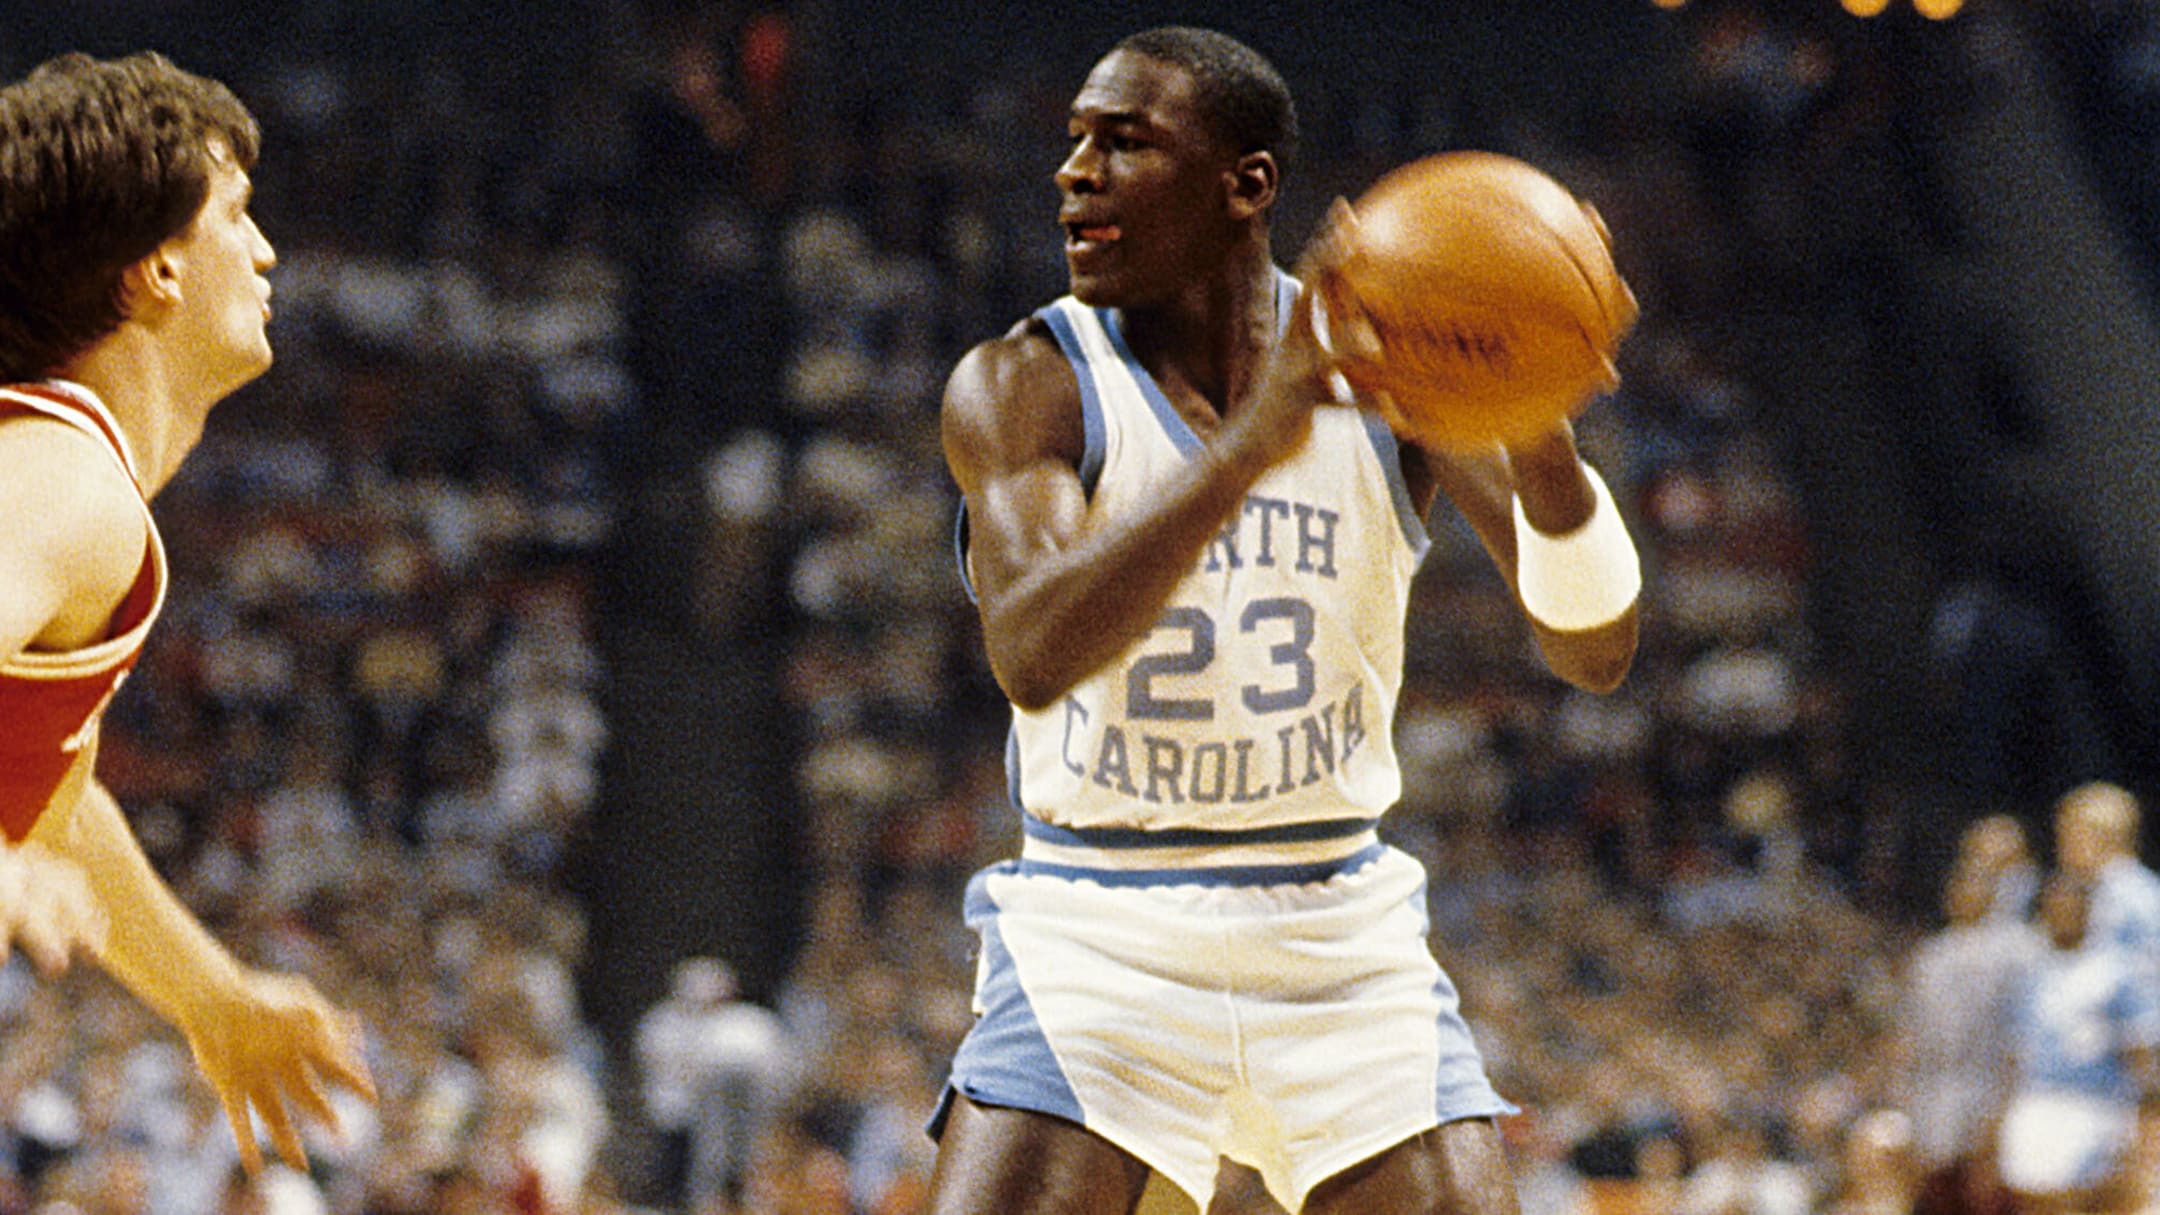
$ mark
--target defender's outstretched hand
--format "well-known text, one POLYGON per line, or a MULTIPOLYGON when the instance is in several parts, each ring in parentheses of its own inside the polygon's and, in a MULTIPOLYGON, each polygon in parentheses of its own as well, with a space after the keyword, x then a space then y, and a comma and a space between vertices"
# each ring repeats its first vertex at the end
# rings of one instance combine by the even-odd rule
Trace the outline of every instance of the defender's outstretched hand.
POLYGON ((199 1067, 220 1096, 248 1172, 260 1172, 263 1162, 250 1115, 260 1115, 283 1162, 303 1173, 308 1167, 292 1108, 334 1130, 340 1129, 327 1084, 341 1084, 372 1102, 377 1094, 362 1056, 361 1033, 356 1018, 335 1009, 306 979, 288 975, 245 970, 234 988, 231 1001, 213 1008, 197 1024, 183 1027, 199 1067))

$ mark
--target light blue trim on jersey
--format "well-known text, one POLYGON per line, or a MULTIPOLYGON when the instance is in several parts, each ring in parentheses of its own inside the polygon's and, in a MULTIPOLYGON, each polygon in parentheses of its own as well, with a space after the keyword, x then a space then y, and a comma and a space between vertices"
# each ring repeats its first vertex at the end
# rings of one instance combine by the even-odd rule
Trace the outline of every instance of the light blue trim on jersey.
POLYGON ((1035 820, 1023 802, 1020 745, 1016 726, 1009 726, 1004 755, 1009 803, 1021 813, 1023 824, 1035 820))
POLYGON ((971 604, 978 602, 978 597, 968 570, 967 549, 969 534, 968 515, 964 498, 956 510, 953 543, 959 578, 966 596, 971 604))
POLYGON ((1405 540, 1420 562, 1429 550, 1431 541, 1408 486, 1402 463, 1401 444, 1391 428, 1375 413, 1367 412, 1364 416, 1365 428, 1388 480, 1392 498, 1405 540))
MULTIPOLYGON (((1074 827, 1051 824, 1026 812, 1023 805, 1022 833, 1031 838, 1058 845, 1108 849, 1223 846, 1302 843, 1348 838, 1378 829, 1379 817, 1317 820, 1246 829, 1181 828, 1151 829, 1128 827, 1074 827)), ((1008 735, 1008 763, 1016 766, 1017 741, 1008 735)), ((1016 788, 1013 803, 1020 806, 1016 788)))
POLYGON ((1122 313, 1114 309, 1098 309, 1097 313, 1108 340, 1135 380, 1152 412, 1177 451, 1188 459, 1197 457, 1205 445, 1168 398, 1152 375, 1133 354, 1124 335, 1122 313))
MULTIPOLYGON (((1402 464, 1401 448, 1398 438, 1377 414, 1365 410, 1364 417, 1366 430, 1388 480, 1392 498, 1405 540, 1420 562, 1430 548, 1430 538, 1408 487, 1402 464)), ((1277 315, 1279 319, 1278 337, 1287 331, 1297 300, 1303 289, 1301 281, 1278 267, 1277 315)))
MULTIPOLYGON (((1082 342, 1069 317, 1059 305, 1053 304, 1039 309, 1035 315, 1046 323, 1074 371, 1081 394, 1083 430, 1083 452, 1078 471, 1084 490, 1091 496, 1100 476, 1107 454, 1107 424, 1098 387, 1082 342)), ((1135 374, 1143 377, 1143 384, 1151 384, 1140 369, 1134 364, 1135 374)))
MULTIPOLYGON (((1204 443, 1170 401, 1154 378, 1133 354, 1123 330, 1123 313, 1115 309, 1096 309, 1105 333, 1117 354, 1130 371, 1166 434, 1180 453, 1190 459, 1204 448, 1204 443)), ((1277 267, 1276 315, 1278 319, 1278 339, 1286 330, 1301 286, 1295 278, 1277 267)), ((1066 348, 1077 365, 1084 366, 1084 358, 1077 353, 1077 337, 1066 348)), ((1088 383, 1090 376, 1082 375, 1083 384, 1088 383)))
MULTIPOLYGON (((1114 308, 1093 309, 1114 351, 1129 370, 1164 431, 1181 454, 1189 458, 1197 455, 1205 445, 1169 399, 1153 376, 1134 355, 1124 333, 1122 312, 1114 308)), ((1088 450, 1094 462, 1083 467, 1083 479, 1091 491, 1102 464, 1102 414, 1088 360, 1068 317, 1055 305, 1040 310, 1079 375, 1088 412, 1088 450)), ((1278 335, 1286 331, 1301 285, 1297 279, 1276 267, 1278 335)))
POLYGON ((1276 314, 1278 322, 1277 340, 1287 333, 1297 300, 1302 292, 1303 284, 1291 274, 1277 267, 1276 272, 1277 285, 1276 314))
MULTIPOLYGON (((1074 371, 1081 395, 1083 430, 1083 452, 1077 471, 1085 493, 1092 495, 1107 456, 1107 425, 1094 377, 1087 373, 1087 358, 1070 320, 1056 303, 1039 308, 1034 315, 1046 325, 1074 371)), ((969 528, 966 503, 963 499, 956 513, 954 536, 955 555, 963 588, 970 602, 979 602, 968 571, 966 559, 969 528)))
POLYGON ((1172 886, 1261 887, 1318 883, 1363 868, 1389 852, 1389 845, 1377 842, 1345 857, 1318 862, 1239 866, 1214 866, 1194 868, 1112 869, 1062 864, 1023 857, 1013 864, 1018 874, 1084 881, 1111 888, 1131 888, 1172 886))
MULTIPOLYGON (((1107 456, 1107 424, 1094 370, 1072 321, 1059 302, 1037 309, 1034 316, 1044 323, 1074 370, 1081 396, 1084 445, 1078 472, 1084 489, 1091 497, 1107 456)), ((1205 445, 1132 352, 1123 331, 1123 316, 1117 309, 1093 309, 1118 357, 1126 365, 1164 431, 1178 451, 1188 458, 1196 456, 1205 445)), ((1394 434, 1373 415, 1367 414, 1367 428, 1388 478, 1405 539, 1421 561, 1431 543, 1408 491, 1394 434)), ((1279 267, 1275 268, 1278 339, 1288 328, 1303 283, 1279 267)), ((956 515, 954 546, 962 584, 971 603, 978 599, 966 566, 968 527, 966 504, 963 500, 956 515)))

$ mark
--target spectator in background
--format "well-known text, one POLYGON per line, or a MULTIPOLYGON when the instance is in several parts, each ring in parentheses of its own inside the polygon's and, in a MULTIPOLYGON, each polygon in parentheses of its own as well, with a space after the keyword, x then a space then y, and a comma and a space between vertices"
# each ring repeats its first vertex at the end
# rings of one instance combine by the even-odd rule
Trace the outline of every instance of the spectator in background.
POLYGON ((2153 967, 2089 934, 2091 891, 2085 880, 2070 872, 2058 872, 2043 886, 2038 913, 2050 946, 2029 973, 2014 1010, 2018 1079, 1999 1126, 1998 1148, 2003 1179, 2017 1195, 2021 1210, 2040 1215, 2095 1209, 2130 1210, 2138 1180, 2128 1166, 2143 1155, 2137 1142, 2153 1121, 2144 1111, 2160 1098, 2160 996, 2153 967))
POLYGON ((1974 822, 1961 837, 1955 865, 1969 870, 1987 893, 1989 916, 2022 922, 2030 915, 2040 879, 2023 826, 2008 814, 1995 814, 1974 822))
POLYGON ((2075 787, 2058 800, 2055 813, 2055 837, 2058 866, 2089 886, 2090 903, 2084 939, 2128 951, 2160 971, 2160 877, 2137 858, 2141 818, 2138 802, 2124 787, 2098 780, 2075 787))
POLYGON ((673 971, 669 993, 642 1016, 636 1036, 646 1117, 661 1139, 657 1174, 662 1205, 672 1211, 703 1211, 715 1200, 739 1202, 750 1159, 784 1088, 790 1060, 779 1019, 761 1006, 739 999, 733 970, 719 959, 699 957, 683 960, 673 971))
POLYGON ((1757 1116, 1730 1111, 1713 1121, 1706 1143, 1696 1145, 1699 1155, 1680 1189, 1675 1215, 1807 1215, 1813 1208, 1814 1195, 1805 1170, 1777 1155, 1770 1144, 1769 1130, 1757 1116))
MULTIPOLYGON (((1920 1175, 1914 1152, 1911 1121, 1900 1110, 1874 1109, 1856 1119, 1846 1132, 1842 1154, 1843 1185, 1840 1192, 1822 1210, 1824 1215, 1915 1215, 1927 1209, 1919 1205, 1920 1175)), ((2006 1208, 1989 1208, 2007 1215, 2006 1208)))
POLYGON ((1894 1031, 1895 1102, 1910 1118, 1911 1150, 1924 1177, 1920 1211, 1928 1215, 1963 1215, 2000 1209, 2004 1198, 1994 1165, 1992 1122, 2008 1097, 2015 1067, 2011 1029, 2016 1001, 2042 950, 2043 939, 2022 920, 1994 914, 2000 886, 1999 845, 2007 819, 1989 817, 1967 829, 1941 899, 1947 924, 1915 947, 1905 973, 1894 1031))

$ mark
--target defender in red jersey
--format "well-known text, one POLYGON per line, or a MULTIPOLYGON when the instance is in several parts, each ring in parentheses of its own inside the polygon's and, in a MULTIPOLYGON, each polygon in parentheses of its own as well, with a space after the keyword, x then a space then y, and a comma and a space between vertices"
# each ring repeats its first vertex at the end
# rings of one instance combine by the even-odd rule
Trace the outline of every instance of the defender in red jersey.
POLYGON ((110 61, 63 55, 0 90, 0 455, 0 846, 0 952, 12 941, 52 970, 78 947, 180 1030, 222 1100, 249 1169, 262 1165, 251 1119, 260 1115, 282 1156, 297 1169, 307 1167, 291 1108, 335 1124, 327 1086, 338 1083, 373 1098, 355 1024, 303 979, 248 969, 217 943, 156 874, 111 795, 95 777, 99 717, 135 661, 164 597, 166 560, 148 504, 194 446, 214 404, 267 369, 271 249, 249 214, 256 122, 228 89, 147 53, 110 61))

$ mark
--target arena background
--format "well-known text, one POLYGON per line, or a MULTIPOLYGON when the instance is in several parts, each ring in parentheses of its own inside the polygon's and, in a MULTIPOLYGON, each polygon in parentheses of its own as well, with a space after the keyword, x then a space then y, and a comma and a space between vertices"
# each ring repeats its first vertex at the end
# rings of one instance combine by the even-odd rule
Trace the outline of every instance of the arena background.
MULTIPOLYGON (((1172 19, 1221 26, 1273 56, 1299 96, 1306 136, 1278 233, 1287 260, 1327 203, 1417 153, 1478 146, 1531 159, 1600 205, 1645 310, 1617 394, 1584 419, 1585 441, 1639 524, 1651 578, 1643 658, 1627 689, 1603 704, 1567 695, 1537 672, 1474 545, 1444 531, 1421 595, 1402 739, 1417 781, 1392 829, 1437 867, 1436 893, 1564 859, 1594 876, 1595 897, 1670 925, 1793 873, 1874 924, 1876 958, 1927 926, 1955 832, 1984 812, 2017 814, 2042 852, 2052 796, 2091 776, 2154 792, 2160 566, 2160 160, 2160 31, 2149 5, 2092 0, 1976 0, 1939 22, 1898 1, 1866 20, 1827 0, 1237 4, 472 2, 468 0, 81 0, 0 4, 0 66, 11 79, 52 52, 154 49, 230 83, 264 122, 257 214, 278 251, 274 371, 227 404, 160 509, 180 579, 166 623, 114 717, 107 772, 168 875, 251 954, 312 970, 383 1020, 422 1015, 464 1060, 482 1001, 454 969, 494 957, 549 998, 615 1114, 597 1149, 623 1191, 642 1185, 630 1038, 684 956, 726 957, 749 996, 777 1006, 859 968, 903 989, 850 995, 905 1020, 930 1084, 952 1024, 959 878, 1008 842, 998 769, 1003 721, 949 557, 953 494, 935 443, 936 394, 958 353, 1062 289, 1051 189, 1067 99, 1090 63, 1123 32, 1172 19)), ((1497 1019, 1527 980, 1503 972, 1465 982, 1497 1019)))

